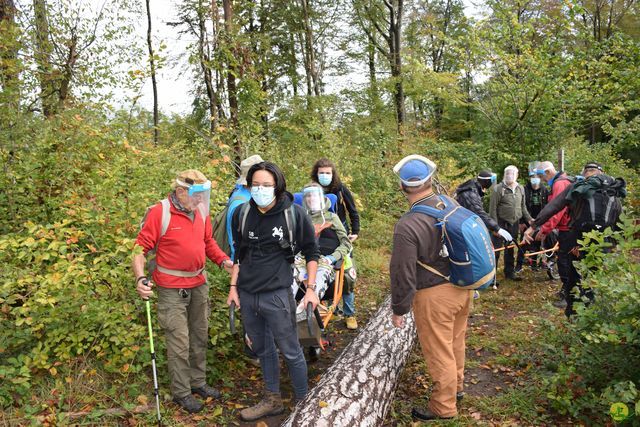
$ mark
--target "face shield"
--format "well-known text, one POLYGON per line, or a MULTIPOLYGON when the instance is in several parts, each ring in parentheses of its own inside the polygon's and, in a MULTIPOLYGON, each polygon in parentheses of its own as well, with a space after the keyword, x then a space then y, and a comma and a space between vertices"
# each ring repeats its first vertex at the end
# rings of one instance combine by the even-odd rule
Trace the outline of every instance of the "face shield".
POLYGON ((422 185, 430 179, 436 171, 436 165, 430 160, 423 156, 417 155, 409 155, 402 159, 394 166, 393 171, 399 178, 402 184, 408 187, 418 187, 422 185))
POLYGON ((208 180, 202 183, 196 183, 191 180, 185 180, 193 182, 189 183, 178 179, 176 182, 179 186, 184 187, 187 193, 185 203, 185 207, 193 211, 198 210, 204 219, 209 215, 210 198, 211 182, 208 180))
POLYGON ((310 186, 303 189, 303 206, 307 211, 311 213, 320 212, 324 211, 325 207, 325 199, 323 189, 320 187, 314 186, 310 186))
POLYGON ((516 181, 518 177, 518 169, 514 166, 508 166, 504 171, 504 180, 505 184, 510 185, 514 184, 516 181))

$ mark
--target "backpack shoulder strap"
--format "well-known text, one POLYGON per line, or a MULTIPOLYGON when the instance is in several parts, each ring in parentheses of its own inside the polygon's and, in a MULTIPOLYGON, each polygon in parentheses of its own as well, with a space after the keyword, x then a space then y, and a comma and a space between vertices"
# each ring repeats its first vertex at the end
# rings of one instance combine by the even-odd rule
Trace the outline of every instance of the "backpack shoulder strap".
POLYGON ((289 242, 293 248, 295 244, 295 239, 296 217, 295 206, 293 203, 289 208, 284 211, 286 225, 288 230, 289 238, 289 242))
POLYGON ((449 280, 450 280, 449 276, 446 276, 442 274, 437 270, 430 266, 421 262, 422 261, 417 260, 417 264, 419 265, 428 271, 448 281, 449 280))
POLYGON ((452 209, 454 207, 453 204, 448 201, 446 197, 439 196, 440 202, 444 205, 444 209, 438 209, 430 206, 422 205, 417 205, 412 207, 411 210, 413 212, 419 212, 425 214, 434 218, 438 220, 446 216, 452 209))
POLYGON ((248 214, 250 206, 248 202, 241 205, 240 215, 239 230, 242 239, 243 241, 245 237, 246 221, 248 214))
POLYGON ((169 225, 171 217, 170 208, 170 201, 166 198, 161 201, 162 209, 161 224, 161 228, 160 237, 165 235, 169 225))

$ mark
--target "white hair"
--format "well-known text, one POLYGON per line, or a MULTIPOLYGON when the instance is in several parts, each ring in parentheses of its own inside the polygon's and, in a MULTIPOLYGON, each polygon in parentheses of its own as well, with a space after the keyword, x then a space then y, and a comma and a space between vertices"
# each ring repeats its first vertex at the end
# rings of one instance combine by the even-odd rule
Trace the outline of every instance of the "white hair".
POLYGON ((541 170, 546 172, 548 170, 555 174, 556 172, 556 170, 553 164, 549 161, 544 161, 540 163, 539 163, 537 167, 537 169, 541 170))

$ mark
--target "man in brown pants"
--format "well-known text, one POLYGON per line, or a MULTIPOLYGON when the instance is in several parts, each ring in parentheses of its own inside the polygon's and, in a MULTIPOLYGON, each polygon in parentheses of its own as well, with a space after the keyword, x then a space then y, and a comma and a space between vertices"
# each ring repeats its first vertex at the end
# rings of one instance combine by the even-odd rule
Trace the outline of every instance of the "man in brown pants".
MULTIPOLYGON (((428 370, 433 382, 433 389, 428 408, 414 408, 411 415, 421 421, 451 418, 457 415, 456 402, 464 396, 463 387, 465 352, 465 336, 472 292, 453 285, 443 278, 420 266, 420 264, 428 265, 445 276, 449 276, 449 262, 443 251, 441 231, 434 218, 420 213, 407 212, 395 226, 390 272, 392 299, 392 321, 395 327, 402 328, 405 323, 404 315, 413 309, 419 339, 428 370)), ((428 159, 416 154, 404 158, 393 169, 399 175, 401 188, 411 206, 422 204, 438 208, 439 200, 432 188, 432 178, 437 166, 428 159)), ((453 199, 449 199, 451 203, 457 204, 453 199)))

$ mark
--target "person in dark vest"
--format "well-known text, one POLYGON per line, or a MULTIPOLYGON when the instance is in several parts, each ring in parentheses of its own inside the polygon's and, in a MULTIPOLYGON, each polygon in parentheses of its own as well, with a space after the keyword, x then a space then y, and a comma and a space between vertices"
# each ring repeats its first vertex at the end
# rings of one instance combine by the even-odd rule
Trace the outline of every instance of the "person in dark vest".
MULTIPOLYGON (((550 218, 568 208, 569 222, 569 231, 560 234, 559 240, 560 248, 560 253, 566 254, 567 260, 566 282, 563 280, 563 293, 566 301, 565 314, 568 318, 575 314, 574 303, 585 298, 588 302, 593 300, 594 295, 591 289, 584 288, 580 285, 581 277, 574 264, 581 256, 578 240, 582 239, 584 233, 594 230, 601 231, 608 227, 616 227, 622 210, 620 199, 626 197, 626 182, 620 178, 615 179, 605 174, 601 165, 596 162, 589 162, 584 167, 582 172, 583 180, 571 183, 538 214, 531 227, 526 230, 524 236, 527 241, 532 241, 535 228, 543 226, 550 218), (574 289, 578 290, 579 299, 574 293, 574 289)), ((545 238, 538 233, 536 239, 545 238)))
MULTIPOLYGON (((532 218, 536 217, 548 201, 549 191, 547 187, 541 183, 541 178, 537 176, 535 170, 531 170, 529 173, 529 181, 524 185, 525 195, 525 204, 528 211, 532 218)), ((537 240, 518 251, 517 262, 515 272, 517 273, 521 271, 524 260, 524 254, 526 250, 533 252, 539 251, 541 248, 542 242, 537 240)), ((522 219, 520 225, 522 233, 529 226, 522 219)), ((535 260, 531 266, 534 270, 538 267, 535 260)))

